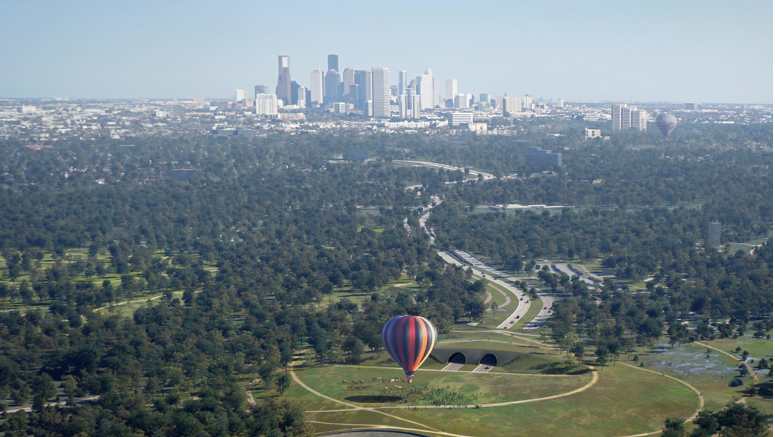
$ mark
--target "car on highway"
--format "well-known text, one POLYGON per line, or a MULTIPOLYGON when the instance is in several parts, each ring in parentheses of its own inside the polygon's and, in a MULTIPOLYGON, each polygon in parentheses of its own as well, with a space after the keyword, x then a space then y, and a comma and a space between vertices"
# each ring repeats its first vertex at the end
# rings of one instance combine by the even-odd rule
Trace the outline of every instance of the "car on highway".
POLYGON ((490 366, 486 366, 485 369, 486 370, 488 370, 492 368, 490 366))
POLYGON ((515 320, 513 320, 509 322, 511 323, 509 324, 514 324, 515 322, 515 320))

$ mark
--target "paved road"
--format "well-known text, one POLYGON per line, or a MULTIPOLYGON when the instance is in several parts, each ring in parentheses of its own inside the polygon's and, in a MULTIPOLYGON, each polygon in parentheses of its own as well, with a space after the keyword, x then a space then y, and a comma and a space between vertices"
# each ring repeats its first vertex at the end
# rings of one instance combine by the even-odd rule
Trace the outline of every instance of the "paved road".
MULTIPOLYGON (((555 301, 552 296, 538 288, 533 286, 528 287, 535 290, 542 302, 543 307, 537 316, 522 329, 536 329, 542 325, 552 314, 551 309, 555 301)), ((467 252, 461 251, 454 251, 458 256, 464 260, 469 262, 476 267, 495 275, 503 277, 503 279, 514 282, 517 279, 505 273, 486 265, 477 258, 467 252)), ((520 296, 523 296, 528 305, 520 305, 518 308, 524 307, 524 312, 514 314, 502 324, 498 326, 498 329, 507 329, 512 325, 511 320, 517 320, 516 315, 523 316, 529 307, 530 302, 527 296, 519 289, 508 284, 506 288, 518 290, 520 296)), ((461 265, 452 257, 448 255, 446 258, 442 256, 445 261, 461 265)), ((505 283, 499 279, 495 280, 491 277, 487 278, 498 284, 505 283)))
MULTIPOLYGON (((550 267, 554 264, 562 273, 564 273, 570 277, 575 275, 579 276, 567 267, 567 263, 538 263, 535 265, 541 269, 544 265, 548 266, 550 272, 554 274, 560 275, 550 267)), ((588 278, 581 276, 580 279, 589 287, 595 287, 595 283, 588 278)), ((538 269, 533 272, 538 273, 538 269)))
MULTIPOLYGON (((508 329, 520 318, 528 311, 530 304, 529 298, 521 290, 506 282, 493 276, 488 276, 476 270, 472 270, 474 276, 478 278, 483 278, 505 289, 517 297, 520 301, 515 311, 504 320, 496 329, 508 329)), ((461 266, 464 266, 447 252, 441 251, 437 253, 448 263, 461 266)), ((471 255, 461 251, 456 251, 456 254, 464 253, 468 258, 471 255)), ((503 305, 510 303, 510 301, 503 305)))
POLYGON ((455 363, 450 363, 441 370, 446 371, 456 371, 463 367, 464 365, 465 364, 455 363))
POLYGON ((431 246, 435 241, 435 233, 433 232, 433 228, 427 228, 426 223, 431 213, 433 208, 443 202, 438 196, 431 196, 432 206, 425 209, 426 213, 422 215, 419 221, 421 227, 426 233, 429 237, 431 246), (435 203, 435 205, 432 204, 435 203))
MULTIPOLYGON (((402 160, 394 160, 391 162, 398 163, 405 163, 420 166, 430 167, 456 171, 458 170, 462 171, 466 170, 464 168, 451 166, 442 164, 424 161, 402 160)), ((494 175, 469 169, 469 174, 477 177, 482 174, 483 179, 486 180, 495 179, 494 175)))
POLYGON ((542 325, 552 314, 552 310, 551 309, 554 303, 554 300, 552 296, 542 292, 538 294, 542 301, 543 307, 537 316, 522 329, 536 329, 542 325))
POLYGON ((491 366, 483 365, 485 364, 481 364, 477 366, 471 373, 485 373, 489 372, 492 368, 491 366))

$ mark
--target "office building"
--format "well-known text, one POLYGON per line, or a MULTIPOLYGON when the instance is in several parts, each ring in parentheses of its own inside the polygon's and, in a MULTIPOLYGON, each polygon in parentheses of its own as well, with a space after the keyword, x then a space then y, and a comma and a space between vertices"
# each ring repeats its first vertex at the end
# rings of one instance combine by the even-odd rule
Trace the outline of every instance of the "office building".
POLYGON ((322 104, 324 100, 323 91, 323 75, 322 71, 318 70, 312 70, 310 77, 310 96, 309 105, 318 105, 322 104))
POLYGON ((532 96, 526 94, 522 102, 522 108, 525 110, 530 110, 534 109, 533 106, 533 100, 532 96))
POLYGON ((630 125, 632 130, 646 131, 647 127, 648 115, 645 110, 639 109, 635 109, 630 111, 631 120, 630 125))
POLYGON ((342 102, 337 102, 333 103, 333 112, 336 114, 345 114, 346 112, 346 103, 342 102))
POLYGON ((708 239, 709 245, 713 247, 717 247, 721 245, 721 223, 717 221, 710 221, 708 227, 708 239))
POLYGON ((164 105, 164 111, 167 117, 181 117, 185 116, 187 111, 185 107, 181 105, 164 105))
POLYGON ((359 103, 356 107, 363 109, 365 115, 365 106, 366 102, 372 100, 372 77, 370 71, 362 70, 357 70, 355 73, 355 84, 358 85, 358 90, 359 94, 357 99, 359 103))
POLYGON ((248 94, 246 90, 236 89, 235 92, 234 102, 237 103, 242 102, 248 98, 248 94))
POLYGON ((590 138, 592 139, 601 137, 601 130, 599 129, 595 129, 585 128, 585 140, 586 138, 590 138))
POLYGON ((482 102, 488 103, 489 105, 490 99, 490 95, 485 93, 481 93, 479 97, 479 101, 482 102))
POLYGON ((276 95, 278 100, 282 100, 285 105, 291 104, 291 77, 290 72, 289 57, 285 55, 280 55, 278 58, 278 80, 276 88, 276 95))
POLYGON ((339 95, 340 87, 340 77, 338 73, 335 69, 329 69, 325 76, 324 85, 324 103, 327 105, 331 103, 338 102, 340 101, 340 93, 339 95))
POLYGON ((432 78, 433 84, 433 106, 434 108, 440 106, 441 102, 441 96, 440 83, 439 78, 435 77, 432 78))
POLYGON ((528 147, 526 154, 526 162, 531 165, 541 170, 547 170, 553 167, 562 167, 562 153, 552 153, 539 147, 528 147))
POLYGON ((328 57, 328 70, 334 70, 338 72, 339 72, 339 70, 338 55, 334 54, 329 54, 328 57))
POLYGON ((360 86, 358 84, 350 85, 348 94, 347 95, 345 101, 352 104, 354 108, 361 108, 362 102, 360 99, 361 94, 360 90, 360 86))
POLYGON ((256 113, 258 115, 262 115, 266 116, 277 115, 278 97, 274 94, 258 94, 255 101, 256 113))
POLYGON ((280 70, 278 76, 278 80, 275 93, 278 99, 282 101, 286 105, 292 104, 291 93, 291 78, 289 64, 289 56, 279 55, 278 65, 280 70))
POLYGON ((398 86, 396 85, 391 85, 390 88, 390 92, 391 96, 397 96, 399 95, 398 90, 398 86))
POLYGON ((407 90, 408 82, 408 76, 407 71, 403 70, 401 70, 398 74, 398 83, 399 87, 398 92, 399 95, 404 94, 406 94, 407 90))
POLYGON ((297 91, 297 95, 293 98, 296 98, 295 103, 299 109, 305 109, 306 107, 307 89, 304 87, 298 87, 297 91))
POLYGON ((625 104, 612 104, 612 131, 622 131, 622 109, 628 106, 625 104))
POLYGON ((458 84, 456 79, 446 79, 446 91, 445 98, 449 100, 454 100, 458 93, 458 84))
POLYGON ((420 106, 421 110, 432 109, 434 101, 433 98, 433 78, 431 69, 427 69, 423 75, 417 77, 417 85, 418 89, 417 93, 420 97, 420 106))
POLYGON ((633 107, 628 107, 627 104, 612 104, 612 131, 624 131, 633 130, 646 131, 647 129, 648 114, 643 110, 633 107))
POLYGON ((691 102, 693 103, 685 103, 685 109, 687 110, 696 111, 700 108, 699 107, 698 103, 691 102))
POLYGON ((281 55, 279 56, 278 57, 278 75, 281 74, 284 68, 290 68, 289 61, 289 56, 285 55, 281 55))
POLYGON ((465 109, 469 107, 467 94, 457 94, 454 98, 454 107, 460 109, 465 109))
POLYGON ((632 113, 631 112, 635 110, 635 108, 623 107, 621 111, 621 130, 630 130, 631 128, 632 113))
POLYGON ((374 67, 372 70, 372 94, 373 116, 377 118, 390 118, 390 77, 388 69, 385 67, 374 67))
POLYGON ((504 96, 502 102, 503 117, 507 117, 514 113, 522 112, 522 102, 520 98, 516 97, 512 97, 504 96))
POLYGON ((463 125, 467 126, 469 123, 473 123, 473 113, 462 113, 456 112, 451 114, 451 125, 454 126, 463 125))
POLYGON ((411 114, 411 118, 414 119, 419 119, 420 117, 421 108, 420 103, 420 97, 421 96, 417 95, 413 90, 411 96, 412 107, 411 114))
POLYGON ((397 101, 399 109, 399 116, 402 120, 403 119, 407 118, 408 113, 407 112, 407 93, 403 93, 398 95, 397 101))
POLYGON ((268 94, 269 92, 268 86, 264 85, 255 85, 254 90, 254 97, 259 94, 268 94))
POLYGON ((343 90, 342 94, 343 98, 348 98, 350 91, 350 86, 355 84, 355 71, 350 68, 345 68, 342 74, 343 90))

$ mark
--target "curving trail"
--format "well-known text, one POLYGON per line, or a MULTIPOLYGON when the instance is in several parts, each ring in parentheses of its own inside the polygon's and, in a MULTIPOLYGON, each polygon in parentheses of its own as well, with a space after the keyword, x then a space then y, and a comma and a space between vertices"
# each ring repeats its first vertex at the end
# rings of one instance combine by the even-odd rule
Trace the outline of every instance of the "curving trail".
MULTIPOLYGON (((390 417, 394 419, 404 421, 412 424, 421 426, 421 427, 435 431, 435 429, 427 425, 379 411, 377 411, 373 408, 363 407, 335 399, 316 391, 300 380, 293 369, 295 364, 295 361, 291 363, 289 372, 291 375, 293 380, 305 389, 318 396, 337 403, 352 407, 352 410, 344 410, 347 411, 352 411, 361 410, 370 411, 390 417)), ((308 349, 304 349, 303 353, 308 349)))
MULTIPOLYGON (((590 382, 580 388, 564 393, 545 397, 496 403, 463 405, 457 408, 473 408, 477 407, 482 408, 497 407, 543 401, 565 397, 580 393, 594 386, 599 381, 599 375, 592 365, 587 367, 592 370, 593 376, 590 382)), ((413 407, 399 406, 365 407, 361 407, 341 401, 332 398, 321 394, 303 383, 293 374, 293 378, 304 388, 317 395, 335 402, 354 407, 356 409, 322 410, 316 410, 306 411, 306 413, 314 413, 345 412, 359 410, 365 410, 372 411, 402 420, 417 424, 409 420, 390 415, 376 410, 387 409, 405 409, 413 407)), ((448 406, 419 406, 415 408, 434 409, 448 409, 448 406)))
MULTIPOLYGON (((699 342, 695 341, 694 343, 708 348, 713 349, 724 354, 728 356, 736 361, 741 362, 741 359, 729 353, 712 346, 699 342)), ((753 376, 754 382, 758 384, 759 381, 757 373, 746 363, 743 363, 748 369, 749 374, 753 376)))
POLYGON ((312 421, 308 422, 318 424, 324 425, 347 426, 352 426, 363 427, 359 429, 351 429, 352 431, 359 430, 375 430, 379 429, 394 430, 411 431, 425 433, 435 434, 454 437, 471 437, 469 436, 454 434, 450 433, 441 431, 432 431, 398 427, 384 425, 364 424, 345 424, 328 422, 312 421))
MULTIPOLYGON (((635 366, 622 362, 618 363, 637 370, 653 373, 674 380, 692 389, 699 398, 700 404, 698 408, 693 415, 686 419, 684 423, 688 423, 692 421, 697 417, 704 407, 705 401, 700 391, 689 384, 677 378, 656 371, 635 366)), ((642 437, 657 434, 662 432, 662 430, 658 430, 653 432, 624 436, 625 437, 642 437)))

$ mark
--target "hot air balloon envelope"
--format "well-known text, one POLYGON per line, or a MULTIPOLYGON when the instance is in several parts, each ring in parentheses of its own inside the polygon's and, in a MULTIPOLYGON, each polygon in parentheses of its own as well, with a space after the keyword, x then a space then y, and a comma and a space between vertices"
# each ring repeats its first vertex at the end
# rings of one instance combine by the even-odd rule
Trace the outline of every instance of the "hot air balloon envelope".
POLYGON ((410 384, 416 369, 425 361, 434 347, 437 337, 437 330, 428 319, 418 316, 401 315, 392 318, 383 326, 382 337, 383 344, 390 355, 404 370, 410 384))
POLYGON ((667 138, 677 125, 677 119, 671 114, 667 113, 663 113, 658 116, 656 120, 656 124, 658 128, 663 134, 667 138))

